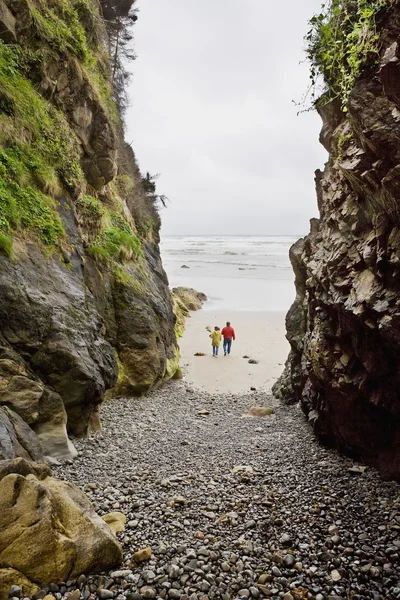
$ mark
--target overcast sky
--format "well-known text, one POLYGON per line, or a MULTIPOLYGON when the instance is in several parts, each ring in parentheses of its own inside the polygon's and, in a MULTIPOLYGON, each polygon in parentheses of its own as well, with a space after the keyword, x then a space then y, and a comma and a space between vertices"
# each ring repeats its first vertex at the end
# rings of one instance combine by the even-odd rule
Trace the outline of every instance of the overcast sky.
POLYGON ((292 101, 300 101, 308 85, 308 65, 299 63, 304 59, 304 36, 308 28, 307 21, 320 7, 322 0, 138 0, 139 18, 135 26, 135 49, 138 57, 133 66, 133 77, 130 89, 131 105, 127 113, 127 140, 133 144, 141 170, 160 174, 157 189, 171 200, 168 209, 162 211, 163 235, 207 234, 304 234, 308 232, 308 220, 317 214, 314 180, 314 170, 323 166, 327 156, 318 142, 320 119, 315 113, 297 116, 298 109, 292 101))

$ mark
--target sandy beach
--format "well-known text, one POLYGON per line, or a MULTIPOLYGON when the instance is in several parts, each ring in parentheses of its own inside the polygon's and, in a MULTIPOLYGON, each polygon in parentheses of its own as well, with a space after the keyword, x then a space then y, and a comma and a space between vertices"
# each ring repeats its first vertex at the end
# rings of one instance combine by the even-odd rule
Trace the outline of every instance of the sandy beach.
POLYGON ((181 363, 186 381, 195 387, 206 391, 236 393, 249 392, 251 387, 258 389, 269 389, 280 375, 289 351, 289 345, 285 337, 285 312, 239 312, 202 310, 195 313, 187 320, 185 333, 180 342, 182 357, 181 363), (224 357, 222 345, 219 358, 213 358, 210 338, 205 326, 213 327, 217 325, 223 328, 226 319, 230 319, 235 330, 237 339, 233 344, 231 355, 224 357), (243 359, 244 354, 260 362, 256 364, 249 364, 248 359, 243 359), (206 356, 193 356, 198 352, 206 353, 206 356))

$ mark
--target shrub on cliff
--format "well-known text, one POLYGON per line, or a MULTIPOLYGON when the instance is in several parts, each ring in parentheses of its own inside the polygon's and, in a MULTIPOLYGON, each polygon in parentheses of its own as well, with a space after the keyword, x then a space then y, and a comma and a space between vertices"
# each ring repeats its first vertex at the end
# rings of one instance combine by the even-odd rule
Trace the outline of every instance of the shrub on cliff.
POLYGON ((340 98, 343 111, 346 112, 349 94, 362 67, 376 64, 379 56, 377 25, 379 14, 382 10, 395 3, 396 0, 329 0, 322 8, 321 13, 313 17, 310 21, 311 28, 306 37, 307 47, 307 56, 311 64, 311 86, 313 103, 320 104, 336 98, 340 98), (317 86, 322 76, 323 82, 322 88, 317 86))

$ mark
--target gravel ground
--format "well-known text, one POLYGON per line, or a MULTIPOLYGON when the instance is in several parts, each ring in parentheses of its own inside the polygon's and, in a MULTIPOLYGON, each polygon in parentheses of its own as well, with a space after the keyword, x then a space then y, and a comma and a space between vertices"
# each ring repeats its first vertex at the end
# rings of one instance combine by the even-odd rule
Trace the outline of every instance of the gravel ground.
POLYGON ((400 509, 399 486, 392 482, 383 482, 373 469, 352 473, 354 462, 318 444, 298 407, 281 406, 268 395, 257 391, 247 395, 211 395, 191 389, 183 382, 176 382, 139 400, 121 399, 106 403, 102 409, 103 431, 88 440, 77 441, 79 456, 75 461, 55 469, 58 476, 74 482, 84 489, 101 515, 114 511, 124 511, 128 520, 125 532, 119 535, 124 548, 125 564, 117 571, 51 587, 50 591, 59 600, 75 589, 74 600, 96 596, 102 599, 137 600, 144 598, 192 600, 251 598, 335 600, 366 598, 384 600, 399 598, 400 509), (251 406, 273 406, 275 414, 263 417, 249 417, 248 412, 251 406), (150 546, 153 552, 149 560, 139 563, 133 553, 150 546))

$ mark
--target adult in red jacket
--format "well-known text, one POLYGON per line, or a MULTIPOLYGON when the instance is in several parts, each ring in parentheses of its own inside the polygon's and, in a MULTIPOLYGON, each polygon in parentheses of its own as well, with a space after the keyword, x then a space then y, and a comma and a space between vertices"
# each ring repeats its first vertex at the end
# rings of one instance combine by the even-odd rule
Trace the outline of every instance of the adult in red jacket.
POLYGON ((235 340, 235 332, 233 328, 230 323, 231 322, 227 322, 225 327, 222 329, 221 333, 224 339, 223 343, 224 355, 225 356, 230 354, 231 352, 232 341, 235 340))

